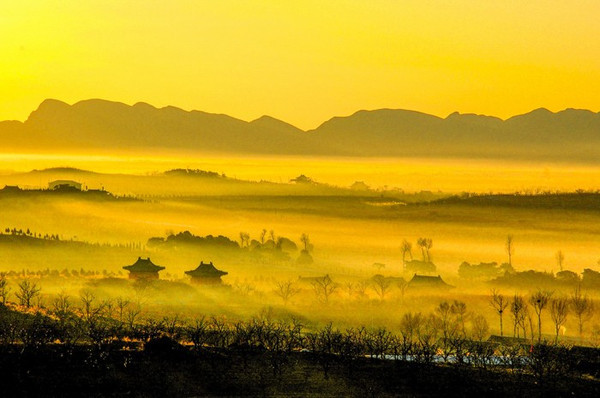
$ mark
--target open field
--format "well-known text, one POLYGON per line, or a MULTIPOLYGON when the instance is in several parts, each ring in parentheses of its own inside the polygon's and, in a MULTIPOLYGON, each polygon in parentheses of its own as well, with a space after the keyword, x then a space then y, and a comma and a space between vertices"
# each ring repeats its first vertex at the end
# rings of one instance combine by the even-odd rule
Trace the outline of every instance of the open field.
MULTIPOLYGON (((441 302, 456 300, 467 303, 469 314, 484 316, 492 334, 499 333, 498 322, 489 304, 489 289, 499 286, 508 297, 517 291, 526 295, 547 285, 495 285, 486 280, 467 280, 457 275, 460 263, 507 262, 506 236, 514 236, 512 263, 516 270, 560 271, 554 254, 559 250, 564 254, 563 267, 580 275, 585 268, 596 269, 600 253, 600 212, 595 206, 599 194, 492 196, 451 197, 446 192, 405 192, 398 190, 351 189, 311 182, 279 183, 246 181, 205 172, 176 172, 141 175, 94 173, 66 168, 2 176, 0 183, 18 185, 20 180, 32 188, 42 188, 53 179, 74 179, 109 190, 113 186, 119 193, 112 195, 103 191, 57 192, 41 189, 0 193, 1 218, 0 257, 2 272, 15 271, 8 279, 14 291, 29 271, 43 289, 42 301, 47 307, 62 290, 75 299, 83 290, 90 289, 103 301, 125 296, 144 304, 144 313, 157 315, 174 311, 190 319, 199 314, 245 319, 270 310, 278 317, 296 317, 316 327, 331 322, 342 327, 366 326, 398 328, 403 315, 409 312, 433 313, 441 302), (455 288, 449 291, 419 291, 391 281, 381 294, 372 279, 376 274, 408 282, 414 274, 403 269, 402 240, 412 242, 412 256, 419 260, 423 255, 416 242, 424 236, 433 242, 428 254, 443 279, 455 288), (139 257, 150 257, 154 263, 167 267, 160 275, 165 282, 146 291, 136 290, 127 282, 124 267, 139 257), (219 290, 190 286, 184 271, 193 269, 202 261, 213 261, 218 268, 229 272, 222 280, 230 287, 219 290), (182 242, 163 245, 150 244, 185 231, 192 236, 223 236, 232 246, 198 245, 182 242), (328 274, 336 286, 326 303, 318 295, 310 279, 328 274), (302 233, 309 235, 311 262, 299 263, 302 233), (286 301, 276 293, 278 285, 290 281, 296 292, 286 301), (279 251, 267 246, 284 236, 296 245, 279 251), (90 278, 72 278, 72 269, 95 273, 90 278), (240 242, 240 233, 249 235, 245 244, 240 242)), ((585 342, 591 343, 599 320, 595 315, 587 324, 585 342)), ((549 313, 544 313, 544 335, 551 340, 553 334, 549 313)), ((568 296, 576 285, 556 285, 556 294, 568 296)), ((566 329, 575 330, 572 316, 566 329)), ((579 338, 576 333, 568 332, 565 337, 579 338)), ((586 292, 595 299, 596 290, 586 292)))

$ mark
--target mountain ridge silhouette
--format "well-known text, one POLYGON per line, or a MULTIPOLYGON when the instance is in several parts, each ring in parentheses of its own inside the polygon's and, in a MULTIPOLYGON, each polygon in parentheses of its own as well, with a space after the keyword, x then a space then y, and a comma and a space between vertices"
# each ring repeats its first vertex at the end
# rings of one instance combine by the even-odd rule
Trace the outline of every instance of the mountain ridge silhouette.
POLYGON ((305 131, 284 121, 266 115, 249 122, 224 114, 211 113, 195 110, 188 111, 172 106, 158 108, 140 101, 132 105, 99 99, 84 100, 71 105, 57 99, 46 99, 34 110, 25 122, 11 121, 0 121, 0 134, 5 150, 34 151, 41 148, 48 150, 157 150, 162 149, 241 154, 415 157, 451 157, 506 158, 587 161, 598 159, 600 154, 600 114, 587 110, 570 108, 557 112, 541 108, 503 120, 493 116, 454 112, 443 118, 414 110, 394 109, 360 110, 348 116, 336 116, 324 122, 316 128, 305 131))

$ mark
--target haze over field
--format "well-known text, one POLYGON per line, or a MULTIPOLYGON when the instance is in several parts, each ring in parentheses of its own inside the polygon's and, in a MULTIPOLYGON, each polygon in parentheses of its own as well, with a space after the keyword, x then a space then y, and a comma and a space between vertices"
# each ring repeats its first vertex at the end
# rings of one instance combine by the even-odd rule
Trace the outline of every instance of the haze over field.
POLYGON ((468 396, 600 396, 600 1, 479 1, 231 0, 213 1, 175 0, 167 2, 46 0, 22 2, 0 1, 0 353, 0 381, 6 396, 289 396, 418 396, 462 394, 468 396))

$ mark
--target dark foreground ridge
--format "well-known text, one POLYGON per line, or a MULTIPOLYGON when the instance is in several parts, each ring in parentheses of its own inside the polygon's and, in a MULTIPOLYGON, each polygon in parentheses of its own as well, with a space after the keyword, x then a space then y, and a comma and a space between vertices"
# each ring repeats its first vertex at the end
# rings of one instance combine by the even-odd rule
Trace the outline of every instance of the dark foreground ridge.
POLYGON ((18 397, 157 397, 206 396, 385 397, 440 396, 531 397, 560 396, 597 397, 600 392, 600 350, 593 348, 559 346, 545 343, 533 344, 524 339, 494 339, 478 341, 455 337, 440 345, 434 338, 400 339, 383 329, 369 331, 363 328, 340 331, 329 326, 314 330, 305 330, 301 324, 260 319, 229 324, 217 318, 201 319, 191 324, 177 323, 177 318, 136 322, 94 316, 92 312, 79 316, 64 307, 50 317, 41 310, 16 310, 11 306, 0 305, 0 380, 3 396, 18 397), (442 347, 453 350, 440 355, 442 347))
POLYGON ((48 347, 21 352, 18 347, 1 347, 0 380, 6 397, 168 397, 221 396, 340 397, 446 397, 450 396, 523 397, 565 396, 598 397, 600 389, 597 382, 581 379, 546 378, 541 384, 534 376, 484 369, 360 358, 355 360, 351 370, 341 358, 332 358, 326 377, 318 357, 307 353, 293 353, 286 355, 280 369, 274 371, 271 353, 258 350, 247 352, 235 349, 194 351, 180 346, 167 339, 157 339, 148 343, 143 351, 94 352, 83 347, 48 347))

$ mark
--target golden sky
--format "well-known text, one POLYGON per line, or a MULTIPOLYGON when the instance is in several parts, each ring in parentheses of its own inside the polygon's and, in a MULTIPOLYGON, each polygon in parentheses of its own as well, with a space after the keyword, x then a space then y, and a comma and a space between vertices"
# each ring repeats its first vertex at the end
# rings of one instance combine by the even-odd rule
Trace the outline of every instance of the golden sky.
POLYGON ((0 0, 0 119, 24 120, 44 98, 56 98, 71 103, 90 98, 103 98, 132 104, 141 100, 157 106, 170 105, 232 115, 248 121, 267 113, 308 130, 334 115, 348 115, 359 109, 400 108, 419 110, 444 117, 453 111, 482 113, 506 117, 543 106, 555 111, 570 107, 600 110, 600 0, 509 0, 493 1, 471 0, 268 1, 138 0, 0 0))

